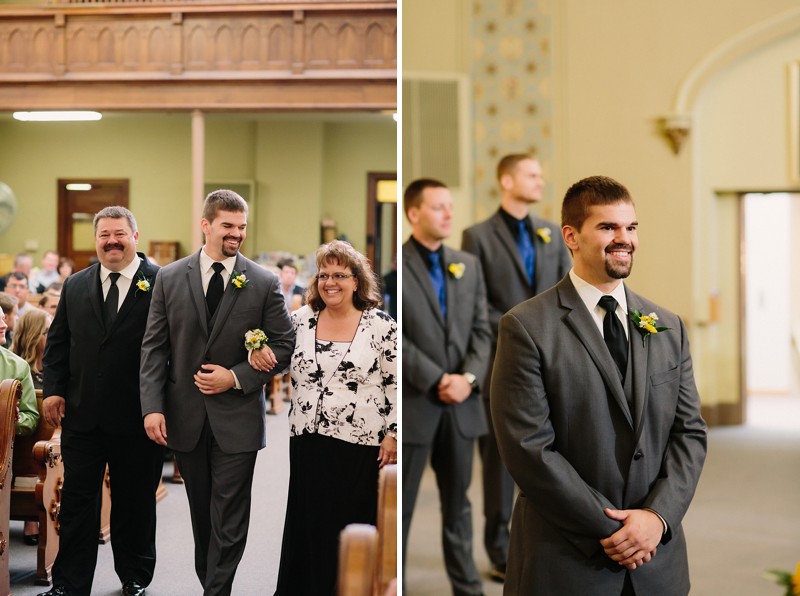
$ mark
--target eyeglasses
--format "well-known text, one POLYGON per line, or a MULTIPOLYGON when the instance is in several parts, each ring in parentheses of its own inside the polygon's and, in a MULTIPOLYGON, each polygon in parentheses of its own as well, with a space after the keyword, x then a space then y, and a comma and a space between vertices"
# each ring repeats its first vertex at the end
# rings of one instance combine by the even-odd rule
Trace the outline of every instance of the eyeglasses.
POLYGON ((325 282, 331 279, 338 282, 343 281, 347 279, 353 277, 357 276, 354 274, 337 273, 330 275, 326 273, 321 273, 317 275, 317 280, 320 282, 325 282))

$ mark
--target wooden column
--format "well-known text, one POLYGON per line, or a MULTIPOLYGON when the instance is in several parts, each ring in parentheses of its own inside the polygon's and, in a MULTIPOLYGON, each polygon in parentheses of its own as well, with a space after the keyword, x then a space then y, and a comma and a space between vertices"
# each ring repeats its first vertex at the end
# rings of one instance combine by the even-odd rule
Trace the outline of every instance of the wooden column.
POLYGON ((192 113, 192 236, 193 240, 191 248, 192 253, 199 250, 203 243, 202 235, 199 229, 204 198, 204 186, 205 128, 204 113, 195 109, 192 113))

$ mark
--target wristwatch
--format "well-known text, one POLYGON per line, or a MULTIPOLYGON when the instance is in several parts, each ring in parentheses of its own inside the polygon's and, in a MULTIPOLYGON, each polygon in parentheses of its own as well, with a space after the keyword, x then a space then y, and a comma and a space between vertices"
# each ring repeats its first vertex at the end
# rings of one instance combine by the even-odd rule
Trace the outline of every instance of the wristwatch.
POLYGON ((473 373, 469 372, 465 372, 461 374, 468 382, 471 386, 475 387, 477 382, 477 378, 476 377, 473 373))

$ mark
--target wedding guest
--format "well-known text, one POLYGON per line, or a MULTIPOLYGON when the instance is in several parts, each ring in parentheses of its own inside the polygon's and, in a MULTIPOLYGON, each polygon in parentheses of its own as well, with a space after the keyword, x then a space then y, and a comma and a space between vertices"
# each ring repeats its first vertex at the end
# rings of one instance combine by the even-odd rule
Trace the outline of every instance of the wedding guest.
POLYGON ((30 284, 34 293, 40 294, 44 292, 51 284, 60 280, 60 275, 58 271, 59 259, 59 255, 55 251, 49 250, 43 254, 40 268, 36 272, 32 274, 30 284))
MULTIPOLYGON (((15 354, 27 362, 29 366, 34 389, 42 389, 43 383, 43 358, 46 341, 52 319, 51 315, 41 309, 33 309, 26 313, 19 319, 11 350, 15 354)), ((38 545, 38 523, 34 521, 26 521, 24 525, 23 536, 24 543, 30 545, 38 545)))
POLYGON ((553 289, 517 305, 501 318, 490 400, 500 454, 520 489, 512 517, 506 595, 684 596, 690 592, 688 556, 682 522, 694 494, 706 456, 707 434, 693 372, 687 330, 681 318, 632 291, 623 281, 630 275, 639 241, 637 215, 629 190, 611 178, 595 176, 577 182, 567 190, 562 206, 562 236, 573 257, 573 268, 553 289))
POLYGON ((24 274, 27 280, 30 276, 33 264, 33 260, 31 255, 25 252, 21 252, 16 254, 13 261, 13 270, 0 278, 0 291, 5 291, 7 282, 11 277, 12 273, 17 272, 24 274))
POLYGON ((28 282, 28 277, 22 272, 15 271, 10 274, 5 289, 6 292, 18 298, 18 316, 20 316, 30 309, 35 308, 27 301, 31 293, 28 282))
POLYGON ((51 317, 54 316, 60 299, 60 292, 56 292, 51 290, 46 290, 42 295, 38 303, 39 309, 50 314, 51 317))
MULTIPOLYGON (((376 524, 379 468, 397 461, 396 365, 397 326, 387 314, 377 309, 382 297, 368 260, 347 242, 336 240, 320 247, 316 255, 317 273, 308 292, 308 304, 291 315, 297 339, 290 369, 293 388, 290 412, 290 478, 287 510, 276 595, 307 596, 334 595, 336 590, 338 539, 341 530, 350 523, 376 524)), ((259 366, 257 355, 253 362, 259 366)))
POLYGON ((18 314, 18 299, 14 296, 6 292, 0 292, 0 305, 5 315, 7 327, 7 330, 5 334, 5 342, 2 344, 4 348, 10 349, 13 337, 13 331, 18 314))
POLYGON ((57 270, 59 275, 59 280, 62 284, 74 271, 75 267, 75 263, 71 258, 67 257, 60 257, 58 266, 57 270))
POLYGON ((298 271, 296 265, 292 259, 284 259, 277 264, 280 271, 280 275, 281 285, 280 289, 285 301, 288 312, 292 312, 297 309, 305 303, 304 296, 305 292, 305 288, 295 283, 298 271))
MULTIPOLYGON (((19 380, 22 386, 22 395, 19 402, 19 411, 15 431, 17 436, 23 436, 32 434, 38 426, 39 414, 35 392, 29 364, 24 360, 6 348, 0 346, 0 378, 5 379, 13 378, 19 380)), ((4 343, 7 326, 4 312, 0 308, 0 343, 4 343)))

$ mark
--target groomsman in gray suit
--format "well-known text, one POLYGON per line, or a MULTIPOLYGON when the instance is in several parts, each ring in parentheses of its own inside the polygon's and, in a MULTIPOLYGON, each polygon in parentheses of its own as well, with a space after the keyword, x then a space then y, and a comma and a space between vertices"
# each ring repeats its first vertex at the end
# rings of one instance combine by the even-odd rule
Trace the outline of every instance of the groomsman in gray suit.
POLYGON ((187 488, 195 545, 195 569, 206 595, 230 594, 235 572, 245 548, 251 504, 251 487, 257 451, 265 447, 265 403, 262 387, 274 374, 287 368, 294 346, 294 335, 277 276, 238 253, 246 236, 247 204, 239 195, 226 189, 211 192, 205 200, 201 225, 206 242, 198 252, 159 270, 153 290, 152 303, 142 346, 141 375, 141 400, 144 425, 150 439, 161 445, 168 445, 175 453, 187 488), (258 328, 265 332, 274 355, 272 372, 259 372, 250 366, 244 344, 246 331, 258 328))
POLYGON ((492 217, 465 230, 462 239, 462 249, 475 255, 481 262, 486 283, 489 318, 493 333, 492 358, 483 391, 484 406, 489 423, 489 433, 479 440, 483 471, 484 511, 484 544, 492 565, 490 575, 495 581, 503 582, 508 554, 509 528, 514 496, 514 482, 500 458, 493 430, 489 400, 492 366, 500 317, 516 305, 553 286, 565 276, 572 264, 556 223, 528 214, 530 207, 541 200, 544 184, 540 162, 531 154, 510 154, 501 159, 497 168, 497 178, 501 193, 501 207, 492 217))
POLYGON ((630 290, 621 280, 629 276, 638 242, 636 212, 627 188, 609 178, 598 176, 579 181, 567 191, 562 208, 562 235, 574 259, 574 267, 556 287, 512 309, 501 320, 492 386, 491 405, 500 452, 520 490, 513 515, 505 595, 591 595, 685 596, 690 590, 686 544, 681 522, 694 494, 706 455, 706 425, 701 417, 686 329, 681 318, 630 290))
POLYGON ((411 238, 403 245, 402 323, 403 425, 403 559, 404 567, 410 524, 421 479, 429 456, 437 479, 442 511, 442 538, 446 569, 455 595, 477 595, 482 593, 482 583, 472 555, 471 509, 467 494, 471 479, 475 438, 487 432, 479 387, 487 369, 491 340, 487 317, 485 291, 480 264, 473 256, 444 246, 443 242, 452 232, 452 197, 445 185, 435 180, 422 179, 410 183, 404 194, 404 210, 413 230, 411 238))

